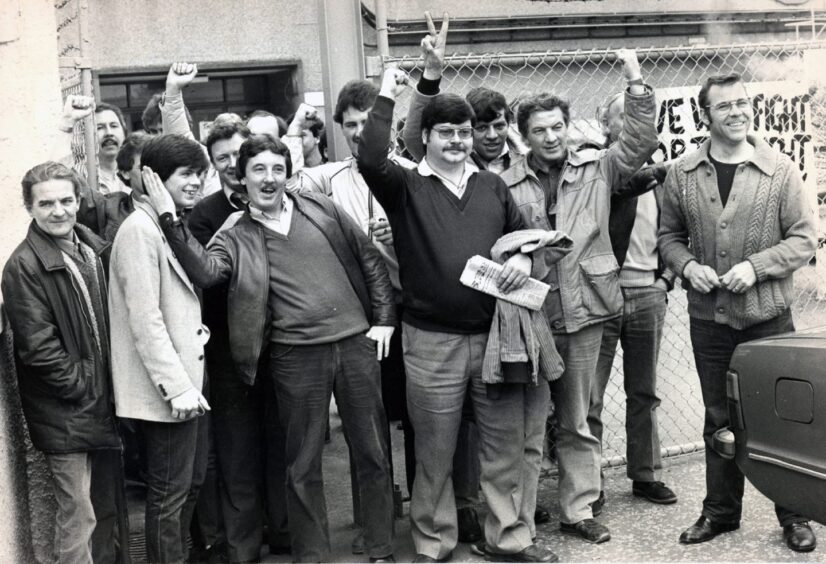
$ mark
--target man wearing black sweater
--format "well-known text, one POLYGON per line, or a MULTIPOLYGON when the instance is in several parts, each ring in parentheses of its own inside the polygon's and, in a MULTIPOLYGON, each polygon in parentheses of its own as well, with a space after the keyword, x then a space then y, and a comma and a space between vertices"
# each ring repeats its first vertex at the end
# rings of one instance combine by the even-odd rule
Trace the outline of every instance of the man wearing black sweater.
MULTIPOLYGON (((404 308, 403 337, 409 414, 415 431, 417 468, 410 509, 412 534, 417 554, 415 562, 448 561, 457 542, 456 509, 450 472, 465 395, 469 386, 479 427, 482 486, 490 511, 485 524, 489 550, 504 561, 554 561, 556 555, 533 544, 521 501, 526 397, 534 390, 528 386, 513 386, 496 399, 488 398, 481 377, 482 362, 495 304, 491 297, 463 286, 458 280, 468 258, 478 254, 489 258, 491 247, 501 235, 524 228, 519 212, 503 181, 493 173, 479 170, 469 162, 475 118, 472 109, 459 95, 437 95, 422 113, 422 136, 427 148, 426 157, 415 170, 406 170, 388 159, 386 150, 390 137, 394 101, 407 79, 399 70, 390 68, 385 73, 380 93, 370 113, 359 144, 358 164, 367 185, 388 214, 399 264, 404 308)), ((521 287, 530 275, 531 258, 519 253, 506 262, 498 285, 503 292, 521 287)))

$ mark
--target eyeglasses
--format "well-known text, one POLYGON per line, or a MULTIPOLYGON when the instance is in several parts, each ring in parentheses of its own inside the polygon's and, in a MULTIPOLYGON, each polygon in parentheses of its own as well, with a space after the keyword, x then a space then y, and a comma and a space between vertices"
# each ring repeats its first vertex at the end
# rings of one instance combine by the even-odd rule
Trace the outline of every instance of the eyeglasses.
POLYGON ((751 107, 751 103, 750 99, 746 98, 741 98, 739 99, 722 102, 710 107, 714 110, 726 114, 731 112, 732 108, 736 106, 738 110, 743 111, 751 107))
POLYGON ((466 140, 472 137, 473 129, 469 127, 456 128, 446 127, 432 128, 438 135, 441 140, 450 140, 457 134, 460 139, 466 140))
POLYGON ((500 122, 498 123, 492 123, 478 124, 473 128, 477 133, 481 134, 486 133, 491 126, 495 132, 500 134, 507 130, 508 126, 508 122, 500 122))

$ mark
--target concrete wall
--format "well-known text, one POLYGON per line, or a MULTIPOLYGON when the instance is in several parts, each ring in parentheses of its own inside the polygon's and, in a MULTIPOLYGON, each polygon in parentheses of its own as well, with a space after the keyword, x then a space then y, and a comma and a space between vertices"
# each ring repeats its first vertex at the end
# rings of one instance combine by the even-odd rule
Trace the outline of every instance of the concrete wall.
POLYGON ((89 0, 90 14, 89 20, 91 64, 97 72, 155 70, 167 68, 172 61, 183 60, 211 66, 251 65, 299 62, 301 88, 308 91, 322 91, 321 61, 319 47, 317 4, 312 1, 301 2, 281 0, 89 0))
MULTIPOLYGON (((27 169, 48 158, 49 148, 61 106, 53 0, 1 0, 0 5, 0 77, 0 102, 3 108, 0 119, 0 242, 0 265, 4 264, 9 255, 24 237, 29 220, 22 205, 20 180, 27 169)), ((4 521, 0 529, 0 562, 18 562, 45 561, 50 558, 52 530, 48 513, 53 517, 54 509, 49 503, 50 488, 42 458, 32 450, 25 431, 13 369, 8 331, 4 331, 0 343, 0 513, 4 521), (29 503, 30 490, 42 499, 33 520, 29 509, 40 502, 29 503), (33 547, 32 537, 38 539, 36 551, 33 547)))

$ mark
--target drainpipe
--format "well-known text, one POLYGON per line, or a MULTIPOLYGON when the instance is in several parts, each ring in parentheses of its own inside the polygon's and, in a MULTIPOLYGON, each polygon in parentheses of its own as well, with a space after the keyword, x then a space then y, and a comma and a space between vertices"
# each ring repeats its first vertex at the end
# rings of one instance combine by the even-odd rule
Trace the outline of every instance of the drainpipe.
POLYGON ((375 18, 377 37, 377 41, 378 53, 382 60, 390 56, 388 35, 387 16, 387 9, 386 0, 375 0, 375 18))

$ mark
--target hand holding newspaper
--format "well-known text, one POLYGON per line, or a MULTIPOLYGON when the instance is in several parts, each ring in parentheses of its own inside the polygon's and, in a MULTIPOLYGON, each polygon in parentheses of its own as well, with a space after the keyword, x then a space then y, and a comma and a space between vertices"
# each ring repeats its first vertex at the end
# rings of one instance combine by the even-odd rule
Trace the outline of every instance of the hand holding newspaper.
POLYGON ((476 254, 468 260, 460 279, 461 283, 471 288, 504 300, 536 311, 540 310, 550 288, 548 285, 530 277, 523 287, 503 294, 497 287, 497 279, 504 266, 476 254))

